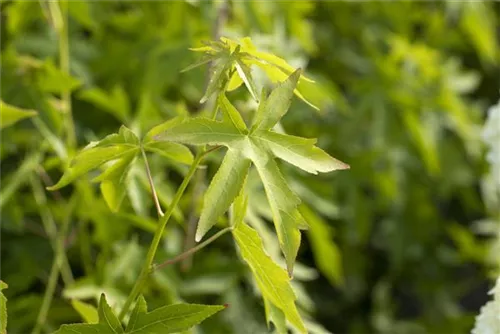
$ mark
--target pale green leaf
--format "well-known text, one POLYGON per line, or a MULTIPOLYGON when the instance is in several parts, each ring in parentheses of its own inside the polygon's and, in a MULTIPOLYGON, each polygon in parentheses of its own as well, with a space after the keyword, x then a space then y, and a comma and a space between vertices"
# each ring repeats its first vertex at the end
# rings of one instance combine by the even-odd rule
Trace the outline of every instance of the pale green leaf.
POLYGON ((220 122, 204 118, 192 118, 170 128, 166 131, 156 136, 156 139, 162 141, 172 141, 195 145, 203 145, 207 144, 212 145, 229 145, 233 142, 241 140, 242 136, 239 130, 233 125, 227 122, 220 122))
POLYGON ((190 150, 186 147, 180 144, 171 142, 162 142, 158 141, 154 142, 152 141, 144 144, 143 146, 144 150, 158 154, 174 161, 189 165, 193 162, 193 155, 190 150))
POLYGON ((144 137, 143 142, 145 144, 150 142, 155 141, 157 135, 158 135, 177 125, 182 123, 182 122, 186 120, 182 117, 178 116, 151 128, 144 137))
POLYGON ((139 140, 130 130, 122 126, 118 134, 112 134, 106 137, 102 140, 96 143, 91 143, 79 153, 75 157, 72 161, 69 168, 66 170, 60 180, 53 186, 46 189, 53 190, 61 188, 72 182, 79 177, 91 170, 97 168, 107 162, 120 159, 130 159, 130 157, 136 155, 139 151, 139 140))
POLYGON ((330 228, 324 220, 312 211, 309 207, 303 204, 298 208, 304 218, 309 224, 308 235, 316 265, 323 275, 334 285, 343 285, 343 274, 341 257, 341 253, 337 246, 333 240, 333 234, 330 228))
POLYGON ((233 105, 232 105, 223 93, 218 100, 220 107, 224 115, 240 132, 240 133, 244 134, 248 133, 247 127, 243 119, 240 114, 233 105))
POLYGON ((290 77, 280 84, 274 89, 266 100, 261 101, 255 118, 255 122, 252 128, 252 131, 259 129, 268 130, 272 128, 287 112, 291 104, 294 89, 300 76, 301 70, 299 69, 293 73, 290 77))
POLYGON ((242 257, 249 266, 264 297, 283 312, 290 323, 297 327, 301 332, 306 332, 305 326, 297 309, 295 303, 295 295, 291 287, 289 278, 284 270, 271 260, 271 258, 265 253, 261 238, 254 229, 245 224, 240 224, 232 231, 241 253, 242 257))
POLYGON ((329 172, 335 170, 350 168, 348 165, 330 156, 325 152, 314 145, 317 141, 314 139, 307 139, 299 137, 267 131, 260 131, 253 134, 257 136, 267 144, 274 155, 287 162, 310 173, 315 174, 319 172, 329 172))
POLYGON ((219 169, 213 178, 207 191, 204 197, 204 202, 202 211, 196 233, 196 241, 200 241, 209 229, 216 224, 218 218, 228 210, 231 204, 239 193, 246 178, 251 161, 243 156, 237 150, 229 149, 219 169))
POLYGON ((225 86, 229 79, 229 75, 228 74, 232 67, 233 66, 231 56, 228 54, 222 56, 213 63, 210 71, 210 79, 208 84, 207 89, 204 95, 200 101, 200 103, 205 103, 214 93, 222 91, 223 86, 225 86))
POLYGON ((4 282, 0 280, 0 334, 6 334, 7 322, 7 299, 4 295, 2 291, 4 289, 8 288, 8 285, 4 282))
POLYGON ((121 323, 113 312, 111 308, 107 303, 104 293, 102 293, 100 298, 98 310, 99 324, 103 324, 107 326, 114 333, 124 333, 121 323))
POLYGON ((235 73, 233 73, 226 89, 226 91, 228 91, 230 92, 238 88, 243 84, 243 80, 242 79, 238 74, 237 72, 235 73))
POLYGON ((268 325, 272 322, 276 328, 276 332, 279 334, 288 334, 285 315, 283 311, 268 300, 264 296, 264 305, 266 318, 268 325))
POLYGON ((117 212, 127 192, 127 180, 131 165, 136 155, 137 151, 133 151, 124 156, 109 167, 100 175, 93 180, 101 182, 100 186, 101 192, 108 206, 112 212, 117 212))
POLYGON ((130 332, 135 326, 137 322, 137 319, 143 314, 147 313, 147 304, 143 296, 144 295, 140 295, 132 312, 128 323, 126 328, 126 332, 130 332))
POLYGON ((4 128, 13 124, 23 119, 35 116, 37 115, 37 112, 33 110, 19 108, 6 103, 0 99, 0 128, 4 128))
POLYGON ((245 84, 245 85, 251 94, 254 100, 258 101, 258 95, 256 86, 254 80, 253 80, 250 67, 245 64, 242 60, 238 59, 237 58, 235 65, 238 74, 245 84))
POLYGON ((85 322, 91 324, 96 324, 99 322, 98 311, 93 305, 74 299, 71 302, 71 303, 73 307, 80 315, 85 322))

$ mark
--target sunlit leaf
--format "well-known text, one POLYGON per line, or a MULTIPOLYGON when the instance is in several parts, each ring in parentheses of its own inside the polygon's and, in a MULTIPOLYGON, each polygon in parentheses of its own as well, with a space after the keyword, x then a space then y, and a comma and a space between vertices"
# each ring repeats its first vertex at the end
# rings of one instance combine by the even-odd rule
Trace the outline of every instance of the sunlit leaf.
POLYGON ((78 300, 74 298, 71 302, 71 303, 73 307, 80 315, 86 323, 92 324, 96 324, 99 322, 99 318, 97 309, 92 305, 78 300))
POLYGON ((244 181, 250 160, 255 166, 263 183, 272 213, 281 248, 286 259, 289 274, 292 274, 293 266, 300 244, 300 230, 308 226, 297 209, 300 200, 291 190, 284 179, 274 159, 278 157, 313 173, 344 169, 348 166, 330 157, 324 152, 312 145, 316 141, 274 133, 270 130, 286 113, 291 103, 295 86, 300 75, 299 69, 270 93, 268 99, 262 99, 251 131, 249 132, 241 116, 225 96, 220 96, 218 101, 224 116, 222 122, 204 118, 192 118, 168 127, 166 131, 155 135, 157 139, 184 143, 194 145, 223 145, 229 148, 223 163, 210 185, 205 198, 196 238, 200 240, 210 227, 214 225, 218 217, 228 210, 244 181), (218 198, 214 205, 213 198, 218 198))
MULTIPOLYGON (((47 189, 52 190, 61 188, 67 185, 86 173, 91 170, 97 168, 107 162, 122 159, 131 162, 131 157, 139 152, 139 140, 130 130, 122 126, 118 134, 112 134, 106 137, 102 140, 98 142, 89 144, 88 146, 75 156, 71 163, 70 167, 65 172, 59 181, 53 186, 47 189)), ((117 172, 109 171, 110 177, 119 183, 117 172)), ((115 169, 126 168, 121 165, 117 165, 115 169)))
POLYGON ((8 285, 4 282, 0 280, 0 334, 6 334, 7 322, 7 299, 4 295, 2 291, 4 289, 8 288, 8 285))
POLYGON ((286 271, 273 262, 265 252, 260 238, 256 231, 247 225, 243 223, 234 228, 233 234, 241 253, 242 257, 249 266, 264 297, 271 303, 282 311, 290 322, 302 332, 306 332, 305 326, 297 309, 295 303, 295 296, 290 284, 286 271))

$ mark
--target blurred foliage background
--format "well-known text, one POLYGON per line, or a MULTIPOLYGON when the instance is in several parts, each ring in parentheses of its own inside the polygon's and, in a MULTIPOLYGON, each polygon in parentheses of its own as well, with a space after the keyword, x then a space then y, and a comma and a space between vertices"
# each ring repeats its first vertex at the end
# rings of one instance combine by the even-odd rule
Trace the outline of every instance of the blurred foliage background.
MULTIPOLYGON (((53 232, 66 220, 70 229, 64 244, 71 271, 63 271, 43 330, 51 331, 63 323, 82 321, 69 303, 69 299, 96 300, 103 290, 115 308, 122 304, 136 278, 157 221, 142 162, 137 160, 129 174, 124 202, 118 212, 112 212, 89 176, 57 193, 43 189, 57 180, 76 149, 65 136, 63 93, 70 88, 77 144, 79 148, 126 125, 139 135, 176 114, 198 113, 208 74, 205 66, 181 74, 181 70, 200 58, 188 49, 218 35, 234 38, 250 36, 258 48, 281 56, 317 82, 300 87, 304 95, 320 108, 318 112, 297 98, 281 126, 290 134, 319 138, 318 146, 351 166, 350 171, 312 176, 282 163, 287 179, 308 207, 303 212, 311 226, 300 249, 294 283, 300 308, 312 333, 469 333, 479 308, 486 301, 492 275, 497 273, 498 254, 492 253, 493 238, 482 235, 477 223, 486 220, 490 213, 481 193, 481 179, 487 169, 480 134, 487 108, 498 100, 500 84, 500 2, 454 2, 226 1, 68 1, 69 64, 71 76, 59 69, 58 21, 49 1, 1 1, 1 99, 11 105, 38 111, 38 116, 3 129, 1 147, 1 279, 8 283, 9 333, 29 333, 36 321, 54 257, 53 232)), ((247 269, 237 255, 230 236, 225 236, 186 262, 155 273, 147 287, 146 297, 151 308, 178 301, 231 304, 230 308, 202 324, 195 333, 267 333, 262 304, 247 269)), ((223 154, 213 154, 207 169, 199 172, 166 230, 160 258, 174 257, 190 245, 189 230, 198 218, 203 192, 223 154)), ((255 186, 246 220, 259 231, 270 254, 279 261, 277 239, 271 231, 263 190, 255 186)), ((187 167, 154 155, 151 162, 161 201, 167 206, 187 167)), ((243 87, 229 95, 244 114, 256 106, 243 87)), ((270 84, 257 72, 261 87, 270 84)))

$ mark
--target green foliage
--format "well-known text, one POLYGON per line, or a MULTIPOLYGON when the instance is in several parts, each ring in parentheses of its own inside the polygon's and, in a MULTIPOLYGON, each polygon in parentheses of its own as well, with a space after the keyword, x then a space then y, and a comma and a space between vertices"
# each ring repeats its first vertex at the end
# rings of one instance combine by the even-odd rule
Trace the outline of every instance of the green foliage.
POLYGON ((283 134, 276 133, 271 130, 287 112, 290 106, 294 91, 301 72, 297 70, 290 77, 271 92, 268 98, 262 99, 250 130, 246 126, 244 120, 223 94, 218 99, 225 119, 221 122, 204 118, 189 119, 170 127, 163 133, 157 134, 156 139, 164 141, 175 141, 195 145, 222 145, 228 147, 228 151, 205 196, 204 204, 195 238, 199 241, 216 222, 218 217, 227 211, 243 185, 251 162, 255 165, 264 186, 273 215, 274 222, 282 250, 286 258, 288 271, 292 276, 293 267, 300 243, 300 229, 306 225, 297 208, 300 201, 286 183, 274 159, 278 157, 313 174, 348 168, 347 165, 331 157, 320 149, 314 146, 315 141, 283 134))
POLYGON ((180 304, 165 306, 148 313, 146 302, 142 296, 140 296, 125 330, 122 325, 108 304, 103 293, 99 302, 98 315, 99 321, 95 324, 78 324, 64 325, 53 334, 76 333, 152 333, 177 333, 188 329, 225 308, 224 306, 197 305, 191 304, 180 304))
POLYGON ((497 272, 497 243, 481 234, 497 235, 497 226, 485 217, 495 208, 478 189, 486 167, 480 132, 487 107, 498 101, 499 50, 497 37, 500 8, 494 1, 452 2, 192 1, 9 1, 1 2, 1 44, 0 167, 1 274, 10 287, 1 291, 8 300, 8 333, 52 333, 63 326, 100 326, 97 306, 103 293, 123 333, 130 329, 132 319, 147 319, 158 310, 180 304, 208 305, 229 303, 231 307, 182 332, 210 334, 279 332, 344 333, 468 333, 485 298, 490 273, 497 272), (278 300, 274 296, 266 277, 283 288, 278 300), (326 152, 351 165, 349 172, 325 173, 347 167, 326 152), (247 255, 237 237, 252 245, 247 255), (268 271, 261 270, 256 260, 266 264, 268 271), (293 267, 293 279, 283 269, 293 267), (146 313, 145 299, 154 311, 146 313))

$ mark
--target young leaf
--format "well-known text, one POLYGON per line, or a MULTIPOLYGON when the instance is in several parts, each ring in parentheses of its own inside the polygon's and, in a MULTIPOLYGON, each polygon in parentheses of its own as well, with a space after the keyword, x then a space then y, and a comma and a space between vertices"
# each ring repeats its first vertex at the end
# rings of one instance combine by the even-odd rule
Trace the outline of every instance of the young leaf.
POLYGON ((302 332, 306 332, 305 326, 296 307, 295 302, 296 298, 290 284, 289 278, 284 270, 271 260, 271 258, 265 253, 261 239, 257 232, 246 224, 243 223, 236 226, 233 231, 233 234, 242 256, 249 266, 264 297, 273 305, 281 310, 289 321, 298 329, 302 332))
MULTIPOLYGON (((214 66, 214 71, 211 77, 213 81, 210 82, 209 88, 202 101, 204 101, 218 89, 217 84, 226 80, 221 79, 222 74, 233 73, 229 81, 227 90, 231 91, 237 88, 244 83, 254 99, 258 102, 258 96, 256 86, 251 74, 251 65, 259 66, 268 76, 274 82, 279 82, 284 80, 296 70, 283 59, 272 54, 258 51, 249 37, 242 38, 239 42, 227 38, 221 37, 220 42, 215 42, 207 43, 207 46, 198 48, 192 48, 191 51, 201 52, 205 52, 205 58, 201 61, 192 67, 196 67, 215 58, 222 58, 218 65, 214 66)), ((307 100, 296 87, 293 93, 315 109, 319 109, 307 100)), ((300 80, 314 82, 301 74, 300 80)))
POLYGON ((105 297, 104 293, 102 293, 100 298, 98 312, 99 320, 99 324, 103 324, 107 326, 114 333, 125 333, 120 322, 108 304, 105 297))
MULTIPOLYGON (((110 161, 124 159, 130 161, 130 157, 139 153, 139 141, 135 134, 127 128, 122 126, 118 134, 112 134, 106 137, 102 140, 96 143, 92 143, 82 150, 73 160, 70 166, 65 172, 59 181, 53 186, 47 189, 54 190, 64 187, 82 175, 93 169, 97 168, 105 163, 110 161)), ((114 175, 111 171, 109 174, 114 175)))
POLYGON ((0 99, 0 128, 4 128, 13 124, 23 119, 35 116, 37 115, 37 112, 33 110, 22 109, 11 105, 4 102, 0 99))
POLYGON ((287 334, 288 332, 286 323, 286 319, 285 315, 281 309, 277 307, 264 297, 264 305, 266 318, 268 326, 272 322, 275 326, 278 334, 287 334))
POLYGON ((223 145, 229 148, 226 158, 210 185, 206 194, 196 238, 200 240, 220 215, 229 209, 246 177, 248 168, 247 161, 251 161, 256 167, 265 189, 272 213, 281 248, 285 256, 290 276, 300 243, 300 229, 307 226, 297 207, 301 200, 290 190, 273 158, 278 157, 312 173, 323 172, 348 168, 348 166, 329 156, 325 152, 314 146, 315 140, 308 139, 274 133, 270 130, 286 113, 290 105, 294 89, 300 74, 298 69, 286 81, 273 90, 267 99, 262 99, 251 131, 249 132, 243 120, 238 112, 224 95, 217 100, 224 114, 223 122, 202 118, 188 119, 169 127, 166 131, 155 136, 159 140, 173 141, 194 145, 223 145), (214 205, 213 199, 217 199, 214 205))
POLYGON ((2 292, 2 290, 8 288, 8 285, 4 282, 0 280, 0 334, 6 334, 7 322, 7 299, 2 292))
POLYGON ((128 332, 132 330, 135 326, 137 322, 138 317, 142 314, 148 313, 147 312, 147 304, 143 296, 144 295, 140 295, 137 301, 136 305, 131 314, 130 319, 128 323, 126 328, 126 332, 128 332))
POLYGON ((71 303, 73 307, 80 315, 85 321, 86 323, 93 324, 97 324, 99 321, 98 311, 97 310, 94 306, 78 300, 74 298, 71 302, 71 303))

